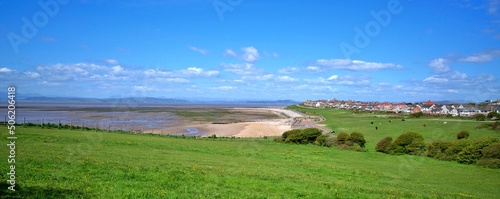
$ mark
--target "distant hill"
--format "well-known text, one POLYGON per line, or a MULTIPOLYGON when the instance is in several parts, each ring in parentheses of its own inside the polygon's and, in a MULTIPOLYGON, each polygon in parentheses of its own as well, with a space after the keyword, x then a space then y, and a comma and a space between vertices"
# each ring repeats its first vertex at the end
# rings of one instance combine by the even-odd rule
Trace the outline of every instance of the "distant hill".
POLYGON ((266 101, 267 100, 260 101, 256 100, 258 101, 247 101, 244 103, 257 104, 262 104, 279 105, 287 105, 300 104, 300 102, 298 102, 291 100, 282 100, 266 101))
POLYGON ((116 98, 106 98, 102 99, 96 98, 81 98, 61 97, 28 97, 23 100, 29 101, 48 102, 95 102, 128 103, 187 103, 190 101, 181 99, 164 98, 142 97, 138 97, 116 98))

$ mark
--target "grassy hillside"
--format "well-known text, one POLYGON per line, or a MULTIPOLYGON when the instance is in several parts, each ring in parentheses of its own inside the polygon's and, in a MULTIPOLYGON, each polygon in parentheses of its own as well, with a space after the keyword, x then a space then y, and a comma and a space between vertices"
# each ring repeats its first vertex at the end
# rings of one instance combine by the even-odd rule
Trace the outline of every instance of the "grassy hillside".
POLYGON ((448 141, 457 140, 456 135, 461 131, 470 131, 470 139, 486 136, 493 136, 500 137, 500 132, 493 131, 488 129, 476 129, 476 126, 486 123, 491 123, 491 121, 477 121, 473 119, 467 119, 436 117, 408 118, 402 121, 403 117, 392 115, 377 113, 357 113, 353 114, 351 110, 324 109, 299 107, 295 106, 291 106, 292 109, 312 115, 321 115, 325 117, 326 121, 322 122, 329 128, 337 132, 344 132, 349 133, 356 131, 363 133, 367 141, 366 146, 368 150, 375 151, 374 148, 378 141, 385 137, 390 136, 395 139, 399 135, 410 131, 417 132, 422 134, 426 142, 438 140, 448 141))
MULTIPOLYGON (((293 145, 272 142, 268 139, 252 140, 189 139, 166 137, 85 131, 77 131, 18 127, 16 170, 17 190, 15 194, 7 190, 6 180, 8 169, 6 158, 8 152, 5 138, 0 148, 0 174, 0 198, 16 197, 21 198, 202 198, 457 198, 500 198, 500 170, 488 169, 479 167, 412 156, 394 156, 371 152, 363 153, 309 145, 293 145)), ((6 128, 1 128, 0 137, 7 137, 6 128)), ((375 135, 369 139, 376 139, 375 135)))

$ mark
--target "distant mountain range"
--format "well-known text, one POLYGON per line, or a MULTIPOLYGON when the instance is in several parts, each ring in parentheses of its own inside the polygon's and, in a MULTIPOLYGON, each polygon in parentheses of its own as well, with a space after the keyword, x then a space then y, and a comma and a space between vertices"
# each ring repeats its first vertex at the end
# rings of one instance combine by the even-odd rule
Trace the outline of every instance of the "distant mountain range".
POLYGON ((301 103, 291 100, 257 100, 253 101, 249 100, 214 100, 216 99, 199 101, 199 100, 192 101, 183 99, 167 98, 143 97, 135 97, 113 98, 90 98, 68 97, 27 97, 21 100, 36 102, 92 102, 115 103, 149 103, 153 104, 157 103, 172 104, 197 103, 206 104, 252 104, 275 105, 291 105, 301 103))
POLYGON ((142 97, 137 97, 115 98, 102 98, 104 99, 96 98, 82 98, 62 97, 28 97, 24 99, 22 99, 27 101, 44 102, 89 102, 122 103, 188 103, 189 101, 181 99, 164 98, 142 97))

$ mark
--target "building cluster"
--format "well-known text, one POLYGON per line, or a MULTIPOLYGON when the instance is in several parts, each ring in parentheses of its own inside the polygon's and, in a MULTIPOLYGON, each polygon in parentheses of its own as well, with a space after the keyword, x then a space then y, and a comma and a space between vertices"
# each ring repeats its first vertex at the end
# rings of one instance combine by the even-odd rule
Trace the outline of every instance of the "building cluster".
POLYGON ((307 100, 302 103, 301 106, 320 108, 353 109, 371 111, 379 111, 400 113, 404 113, 408 114, 420 112, 430 115, 439 115, 444 116, 448 115, 455 116, 474 116, 477 114, 482 114, 486 115, 491 112, 500 113, 500 100, 493 101, 493 100, 478 104, 473 103, 463 104, 438 104, 430 100, 422 103, 400 103, 378 102, 367 102, 347 100, 340 100, 334 99, 332 100, 307 100))

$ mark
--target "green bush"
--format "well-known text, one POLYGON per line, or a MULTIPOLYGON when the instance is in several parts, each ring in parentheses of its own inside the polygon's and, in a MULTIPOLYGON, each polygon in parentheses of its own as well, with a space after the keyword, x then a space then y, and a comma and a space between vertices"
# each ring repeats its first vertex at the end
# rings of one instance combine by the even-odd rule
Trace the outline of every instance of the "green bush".
POLYGON ((462 139, 467 139, 469 137, 470 133, 467 131, 462 131, 458 133, 457 136, 457 140, 462 139))
POLYGON ((494 125, 493 123, 491 129, 496 131, 500 131, 500 123, 499 122, 495 122, 494 125))
POLYGON ((297 129, 288 131, 282 134, 282 136, 284 140, 284 142, 288 143, 305 144, 312 143, 316 140, 318 136, 322 135, 322 131, 318 129, 314 128, 309 128, 305 129, 297 129))
POLYGON ((376 149, 377 152, 388 153, 389 151, 389 147, 391 146, 392 142, 392 137, 386 137, 382 139, 377 143, 375 150, 376 149))
POLYGON ((477 165, 490 168, 500 168, 500 159, 494 159, 490 158, 488 159, 484 158, 480 160, 477 163, 477 165))
POLYGON ((482 151, 483 158, 487 158, 500 159, 500 142, 496 142, 494 143, 493 143, 488 146, 483 148, 482 151))
POLYGON ((488 146, 493 143, 498 142, 499 142, 499 138, 493 137, 483 137, 472 141, 470 145, 466 146, 463 150, 459 152, 457 156, 457 160, 459 163, 468 164, 474 164, 482 158, 482 149, 488 146))
POLYGON ((337 144, 340 145, 346 144, 347 139, 349 136, 350 135, 344 132, 340 132, 342 133, 339 133, 336 137, 337 144))
POLYGON ((487 113, 489 114, 485 116, 489 119, 495 118, 493 117, 500 118, 500 113, 494 112, 489 112, 491 113, 487 113))
POLYGON ((445 158, 446 154, 445 151, 449 148, 451 144, 450 142, 440 141, 434 141, 428 145, 427 150, 426 156, 442 160, 447 158, 445 158))
POLYGON ((419 155, 425 152, 425 144, 424 139, 421 134, 413 132, 409 132, 401 135, 392 143, 390 149, 390 153, 397 154, 403 153, 413 155, 419 155))
POLYGON ((423 114, 422 112, 417 112, 415 113, 411 113, 410 116, 412 118, 419 118, 424 115, 423 114))
POLYGON ((294 130, 290 130, 283 133, 282 136, 283 140, 287 139, 289 136, 289 135, 298 133, 302 130, 298 129, 292 129, 294 130))
POLYGON ((365 146, 366 141, 363 134, 358 132, 352 132, 347 139, 347 143, 352 146, 352 144, 357 144, 359 147, 364 148, 365 146))
POLYGON ((335 137, 331 135, 325 134, 317 137, 315 143, 316 145, 330 147, 335 145, 335 137))
POLYGON ((481 150, 482 154, 482 158, 477 162, 477 165, 492 168, 500 168, 500 142, 495 142, 486 147, 485 147, 481 150))
POLYGON ((484 114, 477 114, 473 117, 475 117, 477 121, 485 121, 486 117, 484 114))
POLYGON ((461 139, 459 140, 458 140, 451 142, 449 146, 445 151, 445 157, 443 157, 443 160, 457 161, 458 152, 459 154, 463 149, 471 144, 471 141, 467 139, 461 139))

